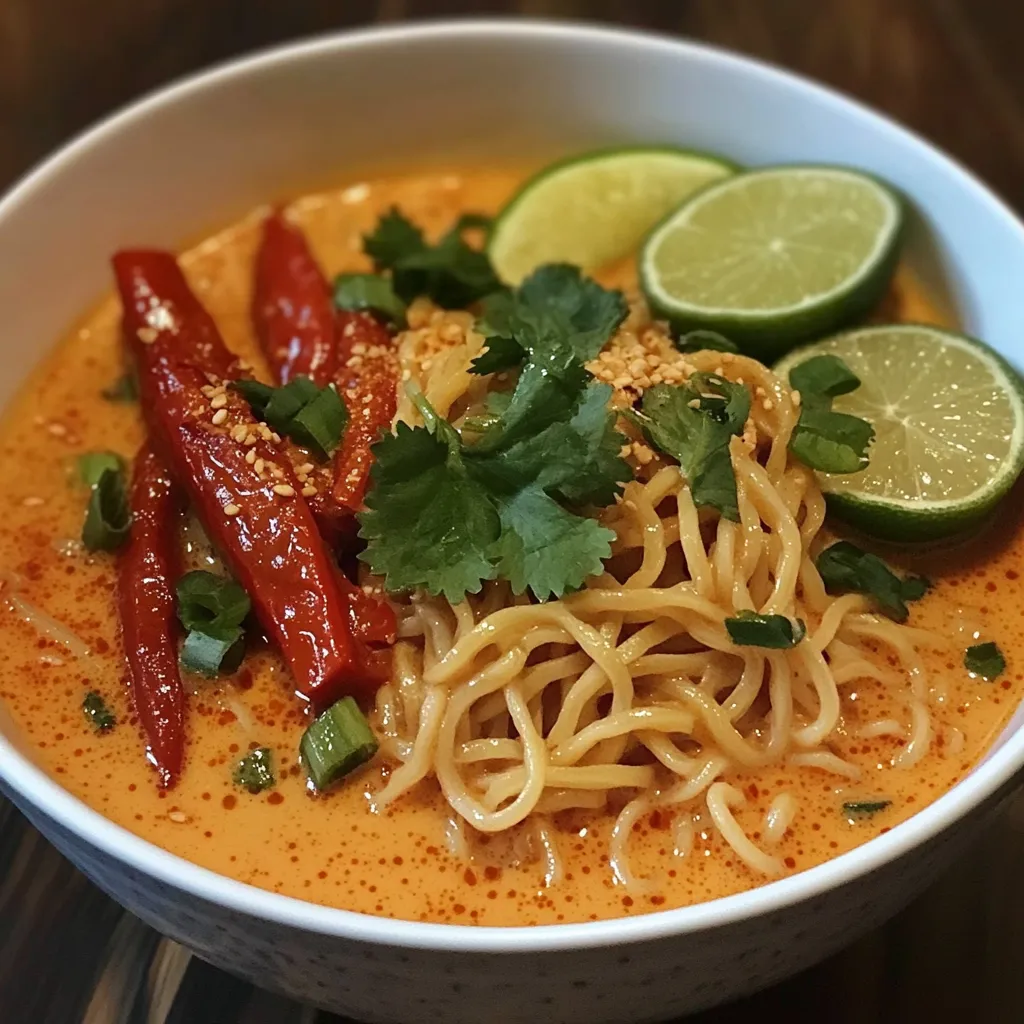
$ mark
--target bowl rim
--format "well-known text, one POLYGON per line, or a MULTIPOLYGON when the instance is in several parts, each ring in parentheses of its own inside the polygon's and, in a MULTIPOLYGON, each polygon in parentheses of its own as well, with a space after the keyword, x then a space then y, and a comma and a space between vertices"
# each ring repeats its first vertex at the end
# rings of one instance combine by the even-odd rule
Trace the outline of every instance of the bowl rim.
MULTIPOLYGON (((852 882, 912 851, 960 820, 1006 785, 1024 764, 1024 729, 1019 729, 950 790, 887 833, 822 864, 744 892, 680 908, 590 922, 509 927, 430 923, 386 918, 312 903, 228 878, 167 851, 114 823, 67 791, 0 734, 0 776, 10 794, 104 854, 157 881, 234 912, 312 933, 377 945, 442 952, 533 953, 633 944, 722 927, 786 908, 852 882)), ((22 177, 0 201, 0 236, 6 219, 85 153, 158 111, 232 78, 258 74, 269 67, 369 47, 457 38, 465 40, 492 38, 529 42, 594 43, 674 55, 681 60, 715 66, 771 84, 795 85, 846 118, 858 119, 880 134, 923 150, 938 170, 1016 232, 1024 248, 1024 226, 1006 204, 967 169, 924 138, 864 104, 800 74, 711 45, 648 32, 570 21, 471 17, 345 30, 255 51, 199 71, 150 92, 82 131, 22 177)))

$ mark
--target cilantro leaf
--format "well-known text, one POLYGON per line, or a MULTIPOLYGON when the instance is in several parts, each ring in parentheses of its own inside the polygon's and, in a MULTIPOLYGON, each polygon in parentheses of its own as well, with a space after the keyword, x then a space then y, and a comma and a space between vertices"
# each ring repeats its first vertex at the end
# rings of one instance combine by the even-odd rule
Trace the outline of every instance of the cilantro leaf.
POLYGON ((789 377, 792 388, 800 391, 802 398, 821 396, 832 398, 852 392, 860 386, 861 381, 849 368, 842 359, 832 354, 819 354, 797 365, 790 373, 789 377))
POLYGON ((272 787, 276 784, 273 753, 271 749, 266 747, 257 747, 236 762, 232 775, 234 784, 247 790, 253 795, 272 787))
POLYGON ((620 292, 607 290, 591 279, 584 276, 577 267, 566 264, 549 264, 540 267, 525 279, 516 292, 499 292, 488 299, 477 328, 488 340, 488 349, 472 363, 472 372, 480 374, 492 373, 513 368, 526 359, 544 321, 551 321, 547 333, 554 332, 566 338, 580 360, 584 361, 594 358, 628 314, 628 305, 620 292))
POLYGON ((470 247, 463 237, 464 230, 480 226, 483 220, 475 215, 465 215, 434 245, 428 244, 419 228, 393 208, 379 220, 376 229, 364 238, 364 251, 373 259, 376 271, 390 270, 393 292, 407 304, 419 296, 428 296, 444 308, 461 308, 467 306, 502 287, 486 253, 470 247))
POLYGON ((831 354, 823 354, 811 358, 793 368, 789 375, 790 384, 802 396, 800 417, 789 443, 791 453, 810 468, 828 473, 851 473, 863 470, 868 464, 867 450, 876 433, 870 423, 858 417, 832 411, 832 400, 861 386, 860 381, 841 359, 831 354))
POLYGON ((963 663, 969 672, 986 680, 991 681, 998 677, 1006 668, 1006 660, 998 646, 994 641, 969 646, 966 650, 963 663))
POLYGON ((467 592, 478 593, 483 581, 496 575, 490 552, 500 533, 500 523, 486 488, 467 473, 455 431, 441 420, 436 432, 400 423, 395 434, 386 436, 373 447, 375 462, 371 475, 372 485, 365 499, 366 511, 360 514, 361 536, 369 543, 361 556, 376 574, 383 576, 389 592, 421 587, 436 595, 442 593, 453 603, 461 601, 467 592))
POLYGON ((571 514, 538 487, 528 487, 506 502, 499 503, 502 532, 496 548, 498 574, 510 581, 514 593, 521 594, 529 588, 540 601, 550 596, 561 597, 566 591, 578 588, 588 576, 601 572, 604 559, 610 557, 614 533, 592 519, 571 514))
POLYGON ((391 268, 405 258, 423 251, 427 246, 421 230, 399 212, 397 208, 393 208, 379 218, 375 229, 371 234, 364 236, 363 243, 364 252, 381 268, 391 268))
POLYGON ((868 464, 867 448, 874 437, 874 430, 870 423, 860 418, 822 408, 804 407, 790 441, 789 448, 793 455, 810 468, 829 473, 853 473, 863 470, 868 464))
POLYGON ((476 449, 489 451, 508 446, 525 437, 530 436, 565 417, 592 378, 576 354, 565 334, 565 320, 559 316, 543 316, 531 312, 524 318, 521 339, 528 353, 528 358, 499 422, 484 434, 476 449))
POLYGON ((392 281, 380 275, 350 273, 338 275, 334 282, 333 302, 336 308, 342 310, 368 310, 378 314, 399 328, 405 326, 406 305, 395 293, 392 281))
POLYGON ((569 320, 574 332, 574 346, 583 360, 593 359, 629 313, 628 306, 621 292, 605 289, 594 280, 583 275, 578 267, 567 264, 548 264, 538 268, 522 282, 518 294, 519 303, 532 307, 541 307, 559 312, 569 320))
POLYGON ((928 581, 920 577, 899 578, 878 556, 864 551, 850 542, 840 540, 820 553, 815 563, 827 590, 831 594, 853 592, 872 597, 884 614, 898 622, 905 622, 910 613, 905 602, 920 599, 928 589, 928 581))
POLYGON ((731 437, 741 432, 749 414, 750 396, 746 388, 711 374, 696 374, 683 386, 657 385, 644 392, 640 413, 635 416, 652 444, 678 461, 690 487, 694 502, 699 507, 709 506, 718 509, 724 518, 739 522, 737 490, 729 449, 731 437))
POLYGON ((466 452, 476 471, 496 491, 510 491, 533 484, 572 505, 591 504, 605 506, 614 501, 623 483, 632 478, 632 471, 619 452, 627 439, 615 429, 615 415, 609 411, 607 404, 613 389, 608 385, 591 381, 568 420, 551 424, 540 432, 496 453, 482 455, 474 445, 466 452))
POLYGON ((116 724, 116 717, 109 708, 101 694, 96 691, 91 690, 86 693, 81 705, 84 716, 92 724, 96 731, 102 733, 110 731, 116 724))
POLYGON ((785 616, 760 614, 749 610, 742 610, 735 617, 725 618, 725 625, 731 641, 738 646, 753 646, 771 649, 789 649, 800 643, 806 635, 806 627, 802 619, 792 620, 785 616))
POLYGON ((708 350, 735 353, 739 353, 739 347, 727 337, 715 331, 707 329, 695 329, 679 337, 675 342, 675 347, 680 351, 686 353, 708 350))

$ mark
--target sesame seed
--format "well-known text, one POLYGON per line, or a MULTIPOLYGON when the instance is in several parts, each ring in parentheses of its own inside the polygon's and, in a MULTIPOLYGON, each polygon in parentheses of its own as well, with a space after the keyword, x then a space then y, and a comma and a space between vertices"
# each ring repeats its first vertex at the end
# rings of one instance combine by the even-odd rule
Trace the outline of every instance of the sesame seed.
MULTIPOLYGON (((265 460, 261 458, 255 458, 254 465, 255 470, 258 475, 263 473, 265 466, 265 460)), ((254 451, 250 454, 255 454, 254 451)))
POLYGON ((248 427, 244 424, 237 424, 231 429, 230 434, 231 438, 236 442, 243 442, 248 434, 248 427))
POLYGON ((255 449, 251 448, 246 453, 245 457, 245 461, 250 465, 254 464, 256 460, 256 454, 255 449))
POLYGON ((310 497, 317 494, 318 490, 316 486, 312 485, 307 485, 302 488, 301 492, 302 496, 306 497, 310 497))
POLYGON ((799 407, 801 404, 801 393, 797 390, 791 391, 791 400, 794 407, 799 407))
POLYGON ((215 395, 211 400, 210 405, 215 410, 224 408, 227 404, 227 396, 222 392, 215 395))
POLYGON ((314 471, 316 467, 312 462, 306 462, 297 467, 297 472, 302 473, 308 474, 314 471))
POLYGON ((22 504, 27 507, 37 507, 42 506, 45 502, 42 497, 34 496, 29 496, 24 498, 22 504))
POLYGON ((275 432, 270 432, 270 438, 275 444, 279 444, 282 439, 280 435, 275 432))
POLYGON ((253 432, 249 432, 246 436, 243 443, 247 446, 252 446, 256 444, 258 440, 257 434, 253 432))
POLYGON ((227 410, 222 408, 215 412, 212 418, 211 422, 216 426, 222 425, 227 420, 227 410))
POLYGON ((286 497, 294 496, 295 493, 294 488, 287 484, 275 484, 272 489, 278 495, 286 497))
POLYGON ((237 516, 241 510, 239 506, 233 503, 228 503, 223 506, 224 513, 228 516, 237 516))
POLYGON ((64 437, 67 433, 67 429, 63 424, 56 422, 51 422, 47 427, 48 432, 55 437, 64 437))
POLYGON ((167 813, 168 820, 178 824, 184 824, 189 822, 189 817, 183 812, 175 810, 167 813))
POLYGON ((158 338, 158 332, 154 327, 145 326, 140 328, 136 331, 136 335, 139 340, 145 344, 152 344, 158 338))
POLYGON ((774 407, 774 403, 771 398, 766 398, 762 400, 762 405, 765 411, 771 411, 774 407))

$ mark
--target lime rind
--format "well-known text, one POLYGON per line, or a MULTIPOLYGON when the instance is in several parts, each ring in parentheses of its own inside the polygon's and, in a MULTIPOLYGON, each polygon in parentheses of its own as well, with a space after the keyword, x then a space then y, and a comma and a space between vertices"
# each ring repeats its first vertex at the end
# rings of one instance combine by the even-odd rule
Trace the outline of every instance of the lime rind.
POLYGON ((691 192, 737 171, 737 165, 716 155, 700 151, 664 145, 639 145, 600 149, 562 159, 540 170, 519 189, 494 221, 488 241, 488 252, 500 277, 514 285, 539 264, 551 262, 569 262, 591 271, 633 253, 652 226, 691 192), (616 203, 614 193, 617 188, 620 195, 616 203))
MULTIPOLYGON (((786 379, 791 368, 814 355, 829 351, 857 364, 848 354, 852 346, 863 348, 866 339, 891 339, 895 344, 903 334, 911 344, 928 342, 966 352, 987 371, 994 390, 1005 396, 1007 410, 1012 416, 1013 425, 1000 454, 997 468, 969 492, 948 498, 901 496, 889 493, 875 493, 857 486, 865 478, 858 474, 836 476, 817 474, 832 514, 871 535, 891 541, 929 541, 959 535, 980 526, 1011 489, 1024 468, 1024 384, 1016 370, 999 354, 976 338, 924 324, 904 323, 855 329, 793 351, 775 365, 775 372, 786 379)), ((837 409, 863 415, 879 427, 879 423, 856 403, 856 392, 836 402, 837 409)), ((853 364, 854 373, 864 369, 853 364)), ((864 473, 871 474, 871 464, 864 473)))
MULTIPOLYGON (((722 332, 758 358, 774 358, 801 342, 832 332, 862 317, 881 299, 895 270, 904 223, 904 201, 896 191, 873 176, 841 166, 790 164, 750 170, 710 184, 692 195, 651 230, 640 256, 640 283, 653 310, 680 332, 703 328, 722 332), (732 193, 742 202, 742 188, 774 180, 794 183, 799 179, 828 179, 847 187, 854 186, 878 205, 883 220, 875 228, 872 247, 859 256, 856 266, 837 285, 827 290, 803 296, 799 302, 754 306, 698 304, 670 293, 664 286, 664 273, 656 266, 663 247, 682 232, 695 215, 723 196, 732 193)), ((764 256, 761 239, 751 246, 752 257, 764 256)), ((793 264, 788 255, 777 258, 776 265, 793 264)))

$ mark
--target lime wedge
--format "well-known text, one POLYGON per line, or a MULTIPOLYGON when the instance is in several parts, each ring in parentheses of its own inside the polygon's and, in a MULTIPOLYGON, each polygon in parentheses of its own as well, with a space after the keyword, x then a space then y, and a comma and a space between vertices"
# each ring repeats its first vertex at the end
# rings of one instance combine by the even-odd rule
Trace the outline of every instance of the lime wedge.
POLYGON ((874 536, 895 540, 928 540, 959 533, 977 524, 1008 491, 1024 467, 1024 391, 1016 371, 989 347, 969 337, 925 325, 905 324, 868 327, 847 332, 791 352, 774 369, 786 380, 791 369, 811 356, 830 352, 843 360, 862 382, 858 389, 835 400, 834 409, 870 420, 876 431, 866 470, 846 475, 818 474, 831 511, 874 536))
POLYGON ((857 319, 880 298, 894 270, 902 218, 901 202, 892 191, 873 178, 840 167, 786 166, 750 171, 713 184, 687 201, 656 228, 645 243, 640 260, 640 278, 652 308, 682 330, 709 328, 725 334, 750 353, 761 357, 778 355, 799 341, 830 332, 857 319))
POLYGON ((517 284, 531 271, 543 263, 566 262, 591 271, 633 253, 653 226, 694 191, 733 172, 734 166, 718 158, 672 147, 631 147, 587 153, 549 166, 528 181, 499 214, 492 229, 488 251, 498 275, 508 283, 517 284))

